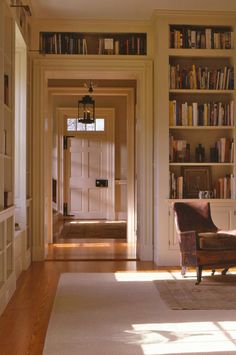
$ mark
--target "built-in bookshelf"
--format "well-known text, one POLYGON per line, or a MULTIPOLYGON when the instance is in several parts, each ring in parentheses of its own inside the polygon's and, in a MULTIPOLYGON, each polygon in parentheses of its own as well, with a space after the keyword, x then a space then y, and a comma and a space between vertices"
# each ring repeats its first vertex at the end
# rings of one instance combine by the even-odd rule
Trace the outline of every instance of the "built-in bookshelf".
POLYGON ((89 54, 98 55, 147 55, 147 37, 146 33, 89 33, 67 32, 39 32, 40 37, 39 42, 40 52, 46 54, 80 54, 85 55, 89 54))
POLYGON ((156 11, 155 24, 155 57, 154 61, 155 89, 154 103, 156 115, 156 139, 154 139, 155 165, 156 209, 157 221, 155 227, 159 238, 158 249, 154 252, 159 263, 177 265, 179 258, 179 246, 176 234, 173 203, 177 201, 190 202, 194 200, 207 199, 211 205, 212 218, 218 227, 224 229, 232 229, 236 228, 235 191, 235 91, 235 14, 225 12, 220 14, 213 11, 156 11))
POLYGON ((211 27, 207 26, 175 25, 169 24, 169 79, 169 158, 169 195, 170 199, 194 198, 202 197, 200 191, 209 191, 208 198, 235 199, 235 191, 234 172, 235 168, 234 145, 235 132, 234 109, 234 57, 232 52, 233 44, 233 31, 232 27, 216 26, 211 27), (191 185, 196 183, 195 192, 189 190, 195 188, 191 185), (184 171, 189 167, 187 175, 184 171), (209 179, 204 178, 208 173, 209 179), (203 165, 204 169, 198 168, 203 165))
POLYGON ((13 105, 14 99, 12 90, 13 88, 14 64, 14 24, 10 9, 5 1, 0 1, 0 27, 1 32, 0 39, 0 75, 1 79, 0 102, 0 109, 1 113, 0 118, 0 190, 0 314, 9 300, 15 289, 14 260, 14 216, 13 197, 14 189, 13 187, 14 179, 13 175, 14 171, 13 167, 14 161, 14 112, 13 105))

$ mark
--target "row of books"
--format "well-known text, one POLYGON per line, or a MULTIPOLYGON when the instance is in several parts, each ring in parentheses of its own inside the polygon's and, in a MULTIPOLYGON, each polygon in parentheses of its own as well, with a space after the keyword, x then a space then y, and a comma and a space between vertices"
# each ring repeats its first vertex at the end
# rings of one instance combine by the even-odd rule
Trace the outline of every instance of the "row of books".
POLYGON ((177 178, 173 172, 170 172, 169 177, 169 189, 170 187, 169 195, 171 199, 181 199, 184 197, 183 190, 183 176, 178 176, 177 178))
POLYGON ((179 64, 174 65, 169 65, 169 89, 196 89, 219 90, 230 90, 234 88, 234 72, 232 67, 227 67, 227 66, 215 69, 210 69, 207 67, 196 66, 194 63, 190 69, 181 68, 179 64))
POLYGON ((188 144, 186 140, 182 139, 174 139, 174 138, 171 134, 169 141, 169 158, 170 162, 189 162, 190 160, 190 144, 188 144))
POLYGON ((142 55, 146 54, 145 43, 144 39, 141 37, 131 36, 130 38, 119 39, 119 38, 113 39, 115 38, 99 38, 98 53, 99 54, 113 54, 118 55, 122 54, 127 55, 142 55))
POLYGON ((218 179, 217 179, 214 185, 214 190, 213 188, 214 194, 214 198, 219 198, 223 199, 230 198, 234 198, 235 194, 235 190, 234 175, 232 174, 230 174, 218 179))
POLYGON ((215 155, 216 153, 215 157, 211 152, 211 159, 213 162, 225 163, 228 162, 233 163, 234 161, 234 142, 233 140, 228 138, 223 137, 219 139, 218 139, 216 143, 215 142, 215 147, 212 148, 214 149, 212 152, 216 152, 215 155))
POLYGON ((49 32, 44 32, 40 34, 40 52, 48 54, 108 54, 141 55, 146 55, 146 35, 137 34, 121 35, 117 35, 113 37, 104 37, 94 36, 89 33, 87 37, 83 34, 77 33, 71 33, 67 32, 63 33, 58 32, 54 33, 49 32))
MULTIPOLYGON (((213 191, 213 198, 227 199, 234 198, 235 194, 235 189, 234 176, 233 174, 229 174, 216 180, 214 184, 213 191)), ((184 180, 183 176, 176 176, 173 172, 169 172, 169 195, 171 199, 180 199, 185 198, 184 189, 184 180)))
POLYGON ((40 51, 44 53, 53 54, 87 54, 87 43, 86 39, 81 36, 78 35, 73 33, 45 33, 40 35, 40 51))
POLYGON ((182 103, 175 100, 169 100, 169 122, 170 126, 234 126, 234 102, 230 101, 229 103, 217 102, 199 103, 195 102, 189 103, 186 102, 182 103))
POLYGON ((181 27, 170 27, 170 48, 184 48, 217 49, 233 49, 233 32, 229 29, 223 30, 225 29, 213 28, 196 28, 189 26, 185 26, 181 27))
MULTIPOLYGON (((209 162, 226 163, 234 163, 234 141, 228 138, 222 137, 217 140, 214 146, 209 148, 209 159, 208 157, 209 162)), ((191 161, 192 155, 190 149, 190 144, 184 139, 176 139, 170 134, 169 141, 169 161, 178 163, 189 162, 191 161)), ((195 147, 195 162, 205 162, 205 147, 204 150, 204 154, 201 155, 200 159, 196 155, 196 151, 197 147, 195 147)))

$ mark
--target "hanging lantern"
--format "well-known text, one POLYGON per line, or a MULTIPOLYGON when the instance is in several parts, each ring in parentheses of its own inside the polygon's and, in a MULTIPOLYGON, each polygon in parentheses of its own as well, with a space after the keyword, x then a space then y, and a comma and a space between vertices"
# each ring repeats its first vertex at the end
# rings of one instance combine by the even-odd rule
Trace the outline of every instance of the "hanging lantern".
POLYGON ((81 123, 86 124, 90 124, 95 123, 95 102, 90 95, 86 95, 82 98, 83 99, 78 101, 78 122, 81 123))

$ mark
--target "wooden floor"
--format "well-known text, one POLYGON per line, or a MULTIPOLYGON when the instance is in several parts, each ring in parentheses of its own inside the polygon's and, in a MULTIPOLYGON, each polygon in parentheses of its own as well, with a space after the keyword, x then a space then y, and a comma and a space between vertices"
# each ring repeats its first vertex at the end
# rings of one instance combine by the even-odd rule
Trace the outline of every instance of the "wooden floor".
POLYGON ((127 271, 148 271, 157 269, 152 262, 126 261, 112 261, 49 261, 33 263, 28 270, 22 273, 17 283, 17 289, 14 295, 0 319, 0 355, 41 355, 49 319, 58 282, 59 277, 61 273, 70 272, 104 272, 127 271))
POLYGON ((158 270, 153 262, 141 262, 136 260, 136 249, 135 245, 130 245, 123 239, 73 239, 64 240, 60 238, 56 238, 55 243, 49 246, 48 255, 48 259, 44 262, 34 262, 27 271, 23 272, 17 282, 17 289, 6 309, 0 318, 0 355, 42 355, 44 342, 50 315, 60 274, 68 272, 105 272, 128 271, 145 271, 158 270))
POLYGON ((96 239, 88 240, 82 239, 78 242, 79 241, 75 239, 71 239, 62 244, 62 242, 58 243, 50 244, 48 249, 48 253, 47 260, 89 260, 93 261, 100 260, 128 260, 132 261, 136 260, 136 245, 132 245, 127 243, 126 241, 113 239, 96 239))
POLYGON ((127 260, 132 261, 136 260, 136 244, 131 244, 126 242, 126 233, 124 233, 125 223, 115 223, 95 221, 80 221, 72 220, 70 221, 66 220, 64 224, 62 220, 57 226, 58 233, 54 234, 54 243, 49 245, 48 251, 47 260, 94 260, 92 261, 100 260, 127 260), (124 238, 116 238, 123 234, 124 238), (88 236, 83 239, 82 236, 88 236), (117 236, 113 238, 110 236, 117 236))

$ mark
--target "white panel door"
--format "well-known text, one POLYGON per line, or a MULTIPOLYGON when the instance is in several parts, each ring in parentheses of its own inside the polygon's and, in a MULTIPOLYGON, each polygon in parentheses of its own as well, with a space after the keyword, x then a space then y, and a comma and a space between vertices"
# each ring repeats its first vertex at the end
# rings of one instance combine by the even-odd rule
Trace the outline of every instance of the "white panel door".
POLYGON ((75 137, 68 138, 68 144, 65 153, 65 202, 67 202, 67 213, 81 219, 114 219, 114 148, 114 127, 113 119, 107 119, 105 123, 105 132, 101 132, 75 133, 75 137), (109 186, 105 187, 100 187, 96 186, 96 180, 107 180, 109 186))

